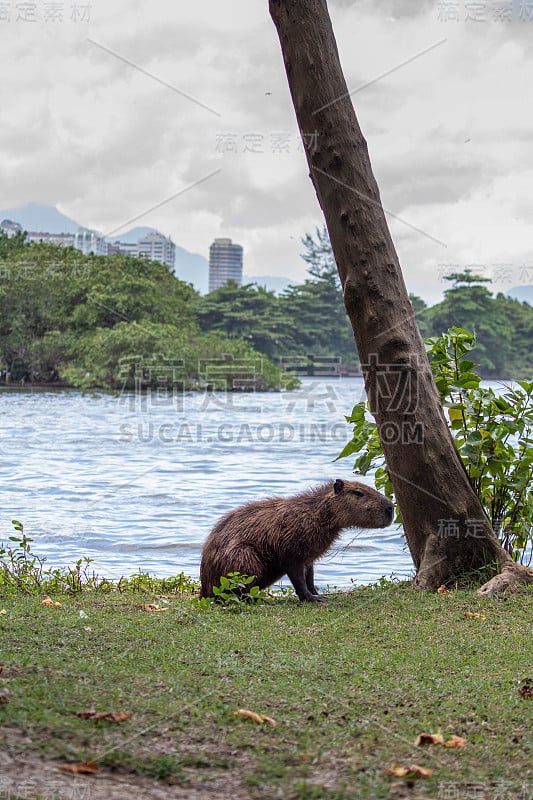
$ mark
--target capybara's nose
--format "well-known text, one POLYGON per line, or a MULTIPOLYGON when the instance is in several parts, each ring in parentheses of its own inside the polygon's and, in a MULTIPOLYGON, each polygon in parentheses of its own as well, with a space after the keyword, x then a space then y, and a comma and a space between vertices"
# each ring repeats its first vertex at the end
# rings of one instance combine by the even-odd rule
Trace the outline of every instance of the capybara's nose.
POLYGON ((392 521, 394 514, 394 506, 392 502, 389 502, 385 507, 385 513, 388 518, 392 521))

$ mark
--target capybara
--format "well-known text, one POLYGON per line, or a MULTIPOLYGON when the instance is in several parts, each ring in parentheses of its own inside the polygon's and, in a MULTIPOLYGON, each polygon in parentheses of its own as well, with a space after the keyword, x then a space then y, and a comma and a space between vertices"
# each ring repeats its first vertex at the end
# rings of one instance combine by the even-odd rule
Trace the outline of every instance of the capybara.
POLYGON ((204 544, 200 569, 201 585, 201 597, 213 597, 213 586, 218 586, 221 577, 233 572, 255 576, 254 584, 265 589, 287 573, 301 601, 321 601, 314 584, 314 562, 326 552, 345 528, 382 528, 391 524, 393 517, 393 504, 388 498, 365 484, 337 479, 288 498, 275 497, 249 503, 229 512, 216 523, 204 544))

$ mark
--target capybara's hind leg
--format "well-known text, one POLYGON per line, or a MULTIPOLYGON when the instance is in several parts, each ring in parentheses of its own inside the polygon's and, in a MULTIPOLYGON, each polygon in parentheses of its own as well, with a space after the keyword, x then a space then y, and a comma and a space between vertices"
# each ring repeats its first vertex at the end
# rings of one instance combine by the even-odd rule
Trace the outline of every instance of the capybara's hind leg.
POLYGON ((306 582, 306 566, 303 562, 299 564, 295 565, 286 573, 291 581, 298 596, 301 601, 322 602, 322 598, 317 594, 312 593, 308 588, 306 582))
POLYGON ((315 586, 314 581, 314 564, 312 563, 306 566, 305 573, 305 580, 307 588, 312 595, 319 595, 318 591, 315 586))
POLYGON ((264 585, 263 579, 264 567, 254 548, 243 548, 239 550, 239 556, 231 570, 227 572, 238 572, 242 574, 255 577, 255 581, 248 586, 259 585, 262 589, 264 585))

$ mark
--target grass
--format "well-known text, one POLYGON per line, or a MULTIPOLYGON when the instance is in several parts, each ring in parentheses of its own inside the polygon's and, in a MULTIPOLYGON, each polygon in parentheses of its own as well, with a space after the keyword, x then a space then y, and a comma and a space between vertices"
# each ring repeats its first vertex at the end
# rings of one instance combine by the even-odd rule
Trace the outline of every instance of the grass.
POLYGON ((9 688, 9 702, 0 705, 0 748, 18 759, 56 762, 97 761, 100 771, 126 774, 206 792, 204 797, 225 796, 295 800, 342 800, 349 798, 437 798, 474 796, 494 800, 504 787, 510 797, 533 798, 532 720, 533 700, 518 692, 525 680, 533 676, 531 637, 533 591, 525 589, 501 601, 489 601, 463 590, 445 596, 415 593, 408 585, 384 583, 330 596, 326 604, 301 604, 291 597, 277 599, 273 604, 234 610, 214 606, 202 609, 191 596, 149 597, 131 592, 108 594, 88 591, 72 596, 56 596, 62 607, 41 606, 41 597, 16 594, 0 598, 1 661, 0 688, 9 688), (418 733, 440 731, 447 740, 453 733, 467 739, 465 748, 414 747, 418 733), (427 767, 434 773, 412 786, 384 772, 392 763, 427 767), (75 713, 93 708, 99 711, 132 711, 132 717, 122 724, 80 718, 75 713), (260 725, 233 714, 241 707, 275 718, 278 726, 260 725), (168 607, 168 611, 151 613, 139 609, 148 600, 168 607), (465 611, 483 614, 486 619, 465 617, 465 611))

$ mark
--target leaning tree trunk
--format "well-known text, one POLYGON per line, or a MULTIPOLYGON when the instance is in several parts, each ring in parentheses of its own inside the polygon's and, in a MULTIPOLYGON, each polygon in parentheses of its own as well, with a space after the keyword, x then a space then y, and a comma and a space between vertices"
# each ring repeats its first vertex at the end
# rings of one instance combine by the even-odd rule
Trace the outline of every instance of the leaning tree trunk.
POLYGON ((533 581, 533 571, 516 565, 500 545, 481 504, 473 490, 446 423, 438 393, 411 306, 370 163, 366 142, 361 132, 344 78, 325 0, 270 0, 270 11, 279 36, 291 93, 313 183, 326 221, 343 288, 346 309, 351 322, 363 370, 366 389, 378 429, 416 571, 415 586, 435 590, 443 583, 491 567, 502 571, 479 591, 492 595, 511 583, 533 581))

